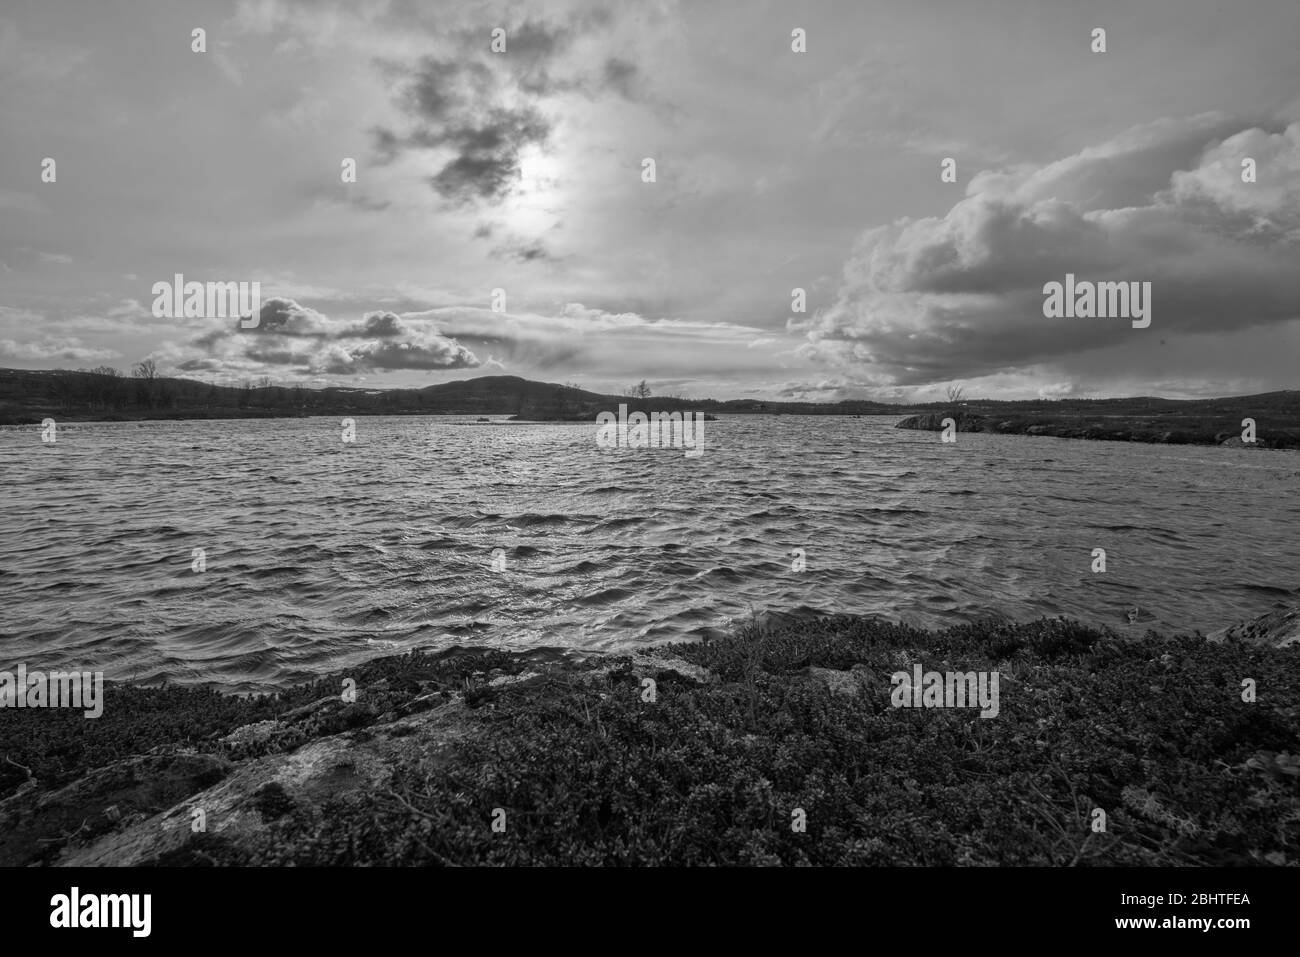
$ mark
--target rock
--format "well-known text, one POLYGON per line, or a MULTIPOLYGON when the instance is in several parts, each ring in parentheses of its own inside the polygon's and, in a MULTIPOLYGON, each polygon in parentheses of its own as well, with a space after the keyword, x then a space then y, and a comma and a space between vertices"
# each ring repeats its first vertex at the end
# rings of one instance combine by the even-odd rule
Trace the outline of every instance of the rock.
POLYGON ((177 755, 148 755, 129 758, 96 770, 60 789, 40 795, 23 791, 0 803, 0 866, 21 866, 39 860, 51 845, 107 832, 126 817, 154 814, 221 780, 231 771, 231 763, 214 755, 181 754, 177 755))
POLYGON ((856 665, 850 670, 846 671, 810 666, 796 673, 800 676, 824 686, 833 694, 851 696, 857 695, 871 684, 871 675, 864 665, 856 665))
POLYGON ((707 683, 713 680, 713 674, 706 669, 679 658, 663 657, 647 654, 635 654, 632 658, 632 670, 638 677, 645 676, 654 677, 665 672, 669 672, 695 683, 707 683))
POLYGON ((318 808, 327 801, 386 789, 394 768, 413 762, 425 768, 442 760, 451 745, 467 736, 473 723, 463 703, 450 702, 385 725, 371 726, 361 733, 347 732, 314 740, 293 751, 249 759, 211 786, 192 790, 165 804, 164 809, 122 830, 79 847, 71 847, 57 863, 61 866, 136 866, 181 849, 192 838, 193 811, 202 809, 207 835, 227 841, 241 851, 254 851, 269 835, 270 825, 294 809, 318 808))
POLYGON ((242 726, 220 739, 221 743, 234 748, 246 748, 262 744, 270 740, 282 726, 279 721, 271 719, 242 726))
POLYGON ((578 679, 588 684, 604 683, 611 680, 635 682, 638 686, 643 678, 653 678, 659 684, 676 682, 687 686, 711 683, 717 680, 716 676, 707 669, 681 659, 649 652, 633 654, 630 658, 617 657, 609 664, 581 671, 578 679))
POLYGON ((541 676, 543 672, 526 670, 517 674, 508 674, 500 675, 491 679, 487 683, 488 687, 497 688, 527 682, 532 680, 541 676))
POLYGON ((1300 608, 1283 606, 1245 623, 1240 623, 1207 635, 1207 640, 1218 643, 1227 642, 1237 642, 1275 648, 1300 648, 1300 608))

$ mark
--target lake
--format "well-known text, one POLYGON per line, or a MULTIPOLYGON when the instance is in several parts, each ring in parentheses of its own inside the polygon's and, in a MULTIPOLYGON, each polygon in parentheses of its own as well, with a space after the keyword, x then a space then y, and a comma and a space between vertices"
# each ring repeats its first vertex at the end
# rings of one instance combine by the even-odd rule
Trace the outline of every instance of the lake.
POLYGON ((994 614, 1020 619, 1062 614, 1125 631, 1215 629, 1255 615, 1300 592, 1300 453, 966 434, 945 445, 936 433, 895 430, 896 417, 725 416, 706 425, 704 454, 692 459, 677 449, 600 449, 592 424, 482 424, 469 417, 358 417, 355 442, 343 443, 339 418, 65 424, 47 445, 38 426, 0 429, 5 494, 0 509, 0 668, 79 667, 142 682, 204 682, 238 691, 267 690, 390 652, 452 646, 606 650, 699 637, 753 613, 869 613, 936 627, 994 614), (1092 572, 1095 548, 1106 549, 1106 572, 1092 572))

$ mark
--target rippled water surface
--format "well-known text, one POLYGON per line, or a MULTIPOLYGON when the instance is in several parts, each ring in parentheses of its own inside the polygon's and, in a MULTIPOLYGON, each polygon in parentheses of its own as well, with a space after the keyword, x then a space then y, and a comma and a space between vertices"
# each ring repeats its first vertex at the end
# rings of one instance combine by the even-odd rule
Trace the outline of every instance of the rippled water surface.
POLYGON ((0 509, 0 665, 77 666, 143 681, 216 682, 235 690, 268 688, 400 649, 451 645, 607 649, 699 636, 751 612, 874 613, 927 625, 944 625, 994 612, 1016 618, 1066 614, 1117 628, 1210 630, 1259 613, 1300 590, 1300 457, 1293 453, 964 434, 947 446, 933 433, 894 430, 895 418, 740 417, 707 423, 705 455, 688 459, 678 450, 600 450, 593 425, 481 424, 449 417, 358 418, 355 444, 343 444, 337 418, 67 425, 46 446, 37 427, 0 430, 4 493, 0 509), (1107 573, 1091 573, 1092 551, 1106 548, 1107 573), (194 548, 206 550, 206 572, 190 570, 194 548), (795 548, 806 549, 806 571, 791 570, 795 548), (496 548, 505 549, 506 571, 491 568, 496 548), (1139 624, 1128 625, 1125 611, 1140 608, 1139 624))

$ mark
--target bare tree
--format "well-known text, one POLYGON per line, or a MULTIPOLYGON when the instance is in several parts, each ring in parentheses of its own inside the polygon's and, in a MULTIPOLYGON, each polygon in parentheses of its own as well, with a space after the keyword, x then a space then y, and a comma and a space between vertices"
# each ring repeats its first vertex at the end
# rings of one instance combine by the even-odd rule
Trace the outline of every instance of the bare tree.
POLYGON ((104 365, 92 368, 86 371, 92 374, 108 376, 116 378, 121 377, 122 373, 117 369, 113 367, 104 365))
POLYGON ((157 369, 155 361, 151 358, 147 358, 133 366, 133 373, 134 377, 147 380, 153 380, 157 378, 157 369))
POLYGON ((948 385, 946 392, 948 402, 956 404, 963 401, 964 397, 964 387, 956 385, 948 385))
POLYGON ((624 394, 629 397, 642 399, 649 398, 652 394, 646 380, 642 379, 640 383, 627 389, 624 394))

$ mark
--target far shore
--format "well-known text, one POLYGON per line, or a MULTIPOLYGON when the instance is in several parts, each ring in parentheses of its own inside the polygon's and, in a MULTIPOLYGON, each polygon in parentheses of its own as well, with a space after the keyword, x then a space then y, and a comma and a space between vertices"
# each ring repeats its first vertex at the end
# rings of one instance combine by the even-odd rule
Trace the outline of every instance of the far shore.
MULTIPOLYGON (((1147 416, 1013 415, 1009 417, 976 413, 959 408, 948 411, 913 414, 899 419, 894 427, 899 429, 942 432, 951 419, 955 432, 1047 437, 1156 444, 1220 446, 1250 449, 1300 449, 1300 425, 1278 425, 1279 419, 1271 419, 1267 427, 1259 426, 1253 439, 1243 438, 1244 429, 1225 429, 1228 419, 1192 421, 1169 418, 1158 419, 1147 416)), ((272 410, 261 411, 229 409, 209 413, 117 415, 105 417, 66 416, 55 421, 73 425, 220 420, 260 420, 294 418, 338 418, 340 413, 291 414, 272 410)), ((403 411, 350 411, 345 414, 358 418, 374 416, 412 416, 469 419, 455 424, 470 425, 594 425, 596 419, 592 415, 494 413, 490 416, 477 416, 472 412, 403 411)), ((744 411, 723 413, 723 417, 793 415, 823 417, 826 413, 785 413, 744 411)), ((29 422, 0 422, 0 428, 31 427, 40 429, 40 419, 29 422)), ((889 417, 879 412, 858 414, 838 413, 845 418, 889 417)), ((707 412, 705 421, 716 422, 720 417, 707 412)))
POLYGON ((898 416, 898 428, 940 431, 950 417, 957 431, 1178 444, 1239 444, 1252 448, 1300 448, 1300 390, 1211 399, 1177 400, 1152 397, 1022 400, 964 399, 956 388, 947 402, 905 404, 859 399, 825 402, 695 398, 646 394, 648 390, 619 395, 592 393, 575 385, 535 382, 515 376, 482 376, 416 388, 374 388, 281 386, 269 381, 227 387, 183 378, 123 376, 115 370, 91 371, 0 369, 0 426, 40 425, 48 419, 64 423, 418 415, 454 415, 528 422, 595 423, 598 414, 621 408, 647 413, 700 412, 708 422, 722 416, 898 416))
POLYGON ((943 432, 950 421, 955 432, 982 433, 1160 444, 1213 445, 1252 449, 1300 449, 1300 415, 1290 409, 1257 411, 1244 403, 1235 411, 1145 414, 1116 414, 1097 409, 1084 409, 1072 412, 1049 412, 1027 413, 1017 410, 1002 410, 972 403, 945 410, 909 416, 896 424, 896 428, 943 432))

